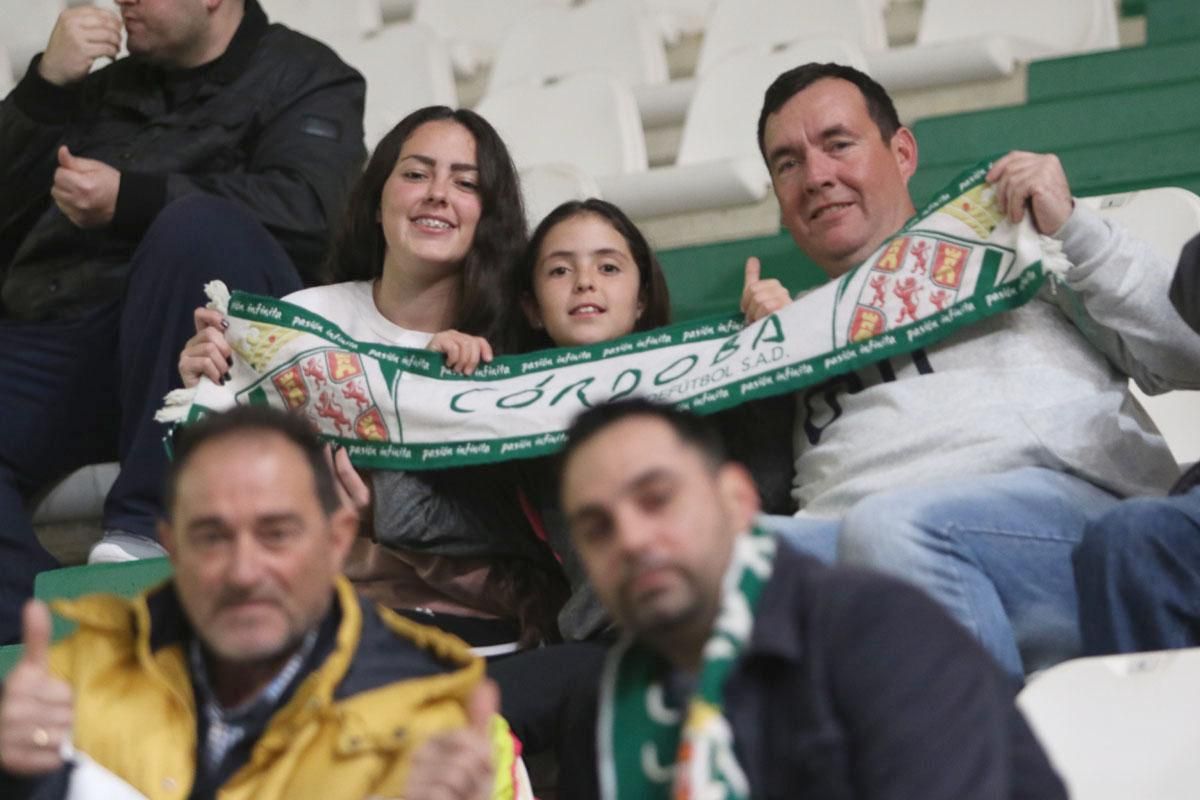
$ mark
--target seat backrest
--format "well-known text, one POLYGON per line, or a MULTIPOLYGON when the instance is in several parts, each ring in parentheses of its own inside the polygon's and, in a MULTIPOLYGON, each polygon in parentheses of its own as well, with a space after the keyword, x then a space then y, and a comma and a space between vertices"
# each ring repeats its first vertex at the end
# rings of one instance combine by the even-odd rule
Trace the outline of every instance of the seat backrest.
POLYGON ((264 10, 271 22, 278 22, 322 41, 343 40, 351 36, 362 36, 382 28, 382 15, 380 0, 352 0, 346 3, 334 3, 327 0, 260 0, 264 10))
MULTIPOLYGON (((34 594, 36 598, 48 602, 57 599, 72 599, 95 593, 105 593, 131 597, 171 576, 174 570, 168 558, 155 558, 128 562, 77 566, 42 572, 36 576, 34 594)), ((53 620, 53 635, 56 640, 68 635, 76 626, 55 614, 53 620)))
MULTIPOLYGON (((1200 232, 1200 197, 1188 190, 1172 187, 1165 187, 1080 199, 1105 216, 1119 222, 1157 250, 1173 268, 1185 243, 1200 232)), ((1196 423, 1200 400, 1200 391, 1175 391, 1152 396, 1144 395, 1131 381, 1131 388, 1166 440, 1175 459, 1182 464, 1200 461, 1200 427, 1196 423)))
POLYGON ((666 43, 671 44, 677 41, 683 35, 692 35, 704 33, 716 0, 636 0, 642 13, 653 21, 666 43))
POLYGON ((1195 799, 1200 781, 1200 684, 1200 648, 1192 649, 1078 659, 1063 663, 1039 675, 1020 693, 1017 702, 1069 790, 1070 796, 1082 800, 1128 800, 1133 797, 1160 800, 1195 799))
POLYGON ((1200 197, 1188 190, 1172 187, 1163 187, 1132 192, 1081 198, 1082 201, 1108 218, 1119 222, 1140 238, 1149 243, 1173 266, 1177 261, 1184 244, 1200 232, 1200 197))
POLYGON ((23 75, 32 57, 37 53, 44 50, 59 14, 66 6, 65 0, 0 0, 0 19, 4 20, 0 27, 0 44, 7 48, 14 78, 23 75))
POLYGON ((866 71, 866 59, 856 45, 832 37, 795 42, 772 52, 744 49, 721 60, 700 77, 686 116, 677 157, 677 164, 690 164, 730 157, 758 155, 756 127, 765 91, 781 72, 810 61, 834 61, 866 71))
POLYGON ((430 105, 457 106, 458 102, 455 80, 446 46, 430 29, 418 24, 387 25, 371 37, 332 43, 343 59, 360 71, 366 79, 367 89, 364 128, 368 148, 372 148, 403 117, 416 109, 430 105))
POLYGON ((600 189, 595 179, 576 166, 568 164, 541 164, 520 169, 520 180, 528 227, 532 231, 547 214, 566 201, 600 197, 600 189))
POLYGON ((669 77, 664 46, 650 20, 641 14, 631 0, 592 0, 584 5, 567 8, 546 8, 538 10, 518 20, 500 45, 489 81, 489 91, 518 83, 558 78, 582 71, 603 71, 631 86, 665 83, 669 77))
POLYGON ((570 164, 597 178, 645 171, 647 167, 646 145, 636 101, 630 89, 605 73, 588 72, 573 75, 548 85, 529 83, 511 86, 488 93, 476 108, 498 131, 506 143, 518 168, 554 163, 570 164))
POLYGON ((527 17, 539 9, 566 5, 568 0, 468 0, 417 0, 412 20, 433 30, 448 43, 455 69, 461 75, 467 78, 494 61, 497 49, 511 27, 518 21, 527 17))
POLYGON ((2 44, 0 44, 0 97, 6 96, 14 85, 14 79, 12 67, 7 48, 2 44))
POLYGON ((1115 3, 1111 0, 1013 0, 998 3, 993 0, 925 0, 917 40, 918 44, 966 39, 988 34, 1004 35, 1043 45, 1049 52, 1063 54, 1118 47, 1115 3))
POLYGON ((696 74, 702 75, 722 58, 747 46, 766 49, 797 40, 832 37, 848 41, 866 53, 886 49, 887 42, 882 10, 877 0, 719 0, 711 16, 697 61, 696 74))

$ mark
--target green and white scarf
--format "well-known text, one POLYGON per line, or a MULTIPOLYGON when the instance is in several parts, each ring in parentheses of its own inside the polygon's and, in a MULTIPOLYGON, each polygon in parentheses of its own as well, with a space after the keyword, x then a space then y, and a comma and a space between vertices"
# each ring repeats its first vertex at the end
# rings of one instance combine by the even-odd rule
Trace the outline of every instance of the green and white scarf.
POLYGON ((651 800, 668 797, 674 800, 744 800, 750 797, 750 786, 734 752, 732 731, 724 713, 724 685, 750 638, 759 598, 772 573, 777 539, 757 528, 735 540, 731 561, 725 573, 718 616, 704 651, 696 688, 683 716, 665 705, 663 680, 670 668, 664 657, 628 638, 618 643, 609 654, 602 679, 597 732, 601 797, 605 800, 651 800))
POLYGON ((335 323, 284 301, 205 287, 231 323, 225 334, 235 354, 230 380, 222 386, 203 379, 196 389, 171 393, 158 419, 184 423, 237 403, 266 403, 305 414, 326 437, 344 446, 356 466, 383 469, 431 469, 544 455, 559 449, 571 420, 584 408, 619 397, 642 396, 709 414, 753 399, 789 392, 937 342, 962 327, 1027 302, 1039 289, 1046 273, 1065 270, 1065 260, 1051 257, 1054 242, 1040 239, 1027 219, 1017 227, 1004 220, 984 179, 988 163, 962 175, 857 269, 804 295, 776 313, 746 327, 738 317, 714 317, 635 334, 605 343, 498 358, 466 378, 445 369, 440 354, 352 340, 335 323))

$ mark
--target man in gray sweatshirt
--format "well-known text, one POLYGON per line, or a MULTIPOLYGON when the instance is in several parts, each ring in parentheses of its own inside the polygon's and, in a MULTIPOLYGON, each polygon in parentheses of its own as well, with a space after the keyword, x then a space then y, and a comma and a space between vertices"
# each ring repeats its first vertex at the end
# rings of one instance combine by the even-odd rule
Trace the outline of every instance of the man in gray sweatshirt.
MULTIPOLYGON (((991 317, 936 344, 802 391, 797 400, 794 495, 801 511, 787 526, 798 543, 819 555, 890 572, 922 586, 972 632, 1014 679, 1079 652, 1079 626, 1070 555, 1087 523, 1124 497, 1164 493, 1179 471, 1162 437, 1127 389, 1130 376, 1147 392, 1200 387, 1200 340, 1166 301, 1171 269, 1150 247, 1075 202, 1056 156, 1013 152, 995 162, 988 174, 1001 209, 1016 223, 1028 212, 1038 232, 1058 240, 1072 265, 1063 281, 1049 282, 1038 297, 1014 311, 991 317)), ((906 184, 917 167, 917 144, 882 87, 856 69, 809 63, 781 75, 767 91, 757 133, 785 224, 800 248, 834 279, 860 264, 916 212, 906 184)), ((749 264, 743 307, 750 318, 762 317, 791 299, 777 282, 758 280, 749 264)))

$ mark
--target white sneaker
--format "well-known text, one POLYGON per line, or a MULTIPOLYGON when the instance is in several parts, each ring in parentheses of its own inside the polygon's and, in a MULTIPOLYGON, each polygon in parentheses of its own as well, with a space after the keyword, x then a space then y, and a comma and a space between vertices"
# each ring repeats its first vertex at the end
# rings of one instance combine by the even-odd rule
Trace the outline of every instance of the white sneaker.
POLYGON ((119 530, 106 530, 102 539, 91 548, 87 560, 87 564, 119 563, 163 557, 167 555, 165 550, 156 540, 119 530))

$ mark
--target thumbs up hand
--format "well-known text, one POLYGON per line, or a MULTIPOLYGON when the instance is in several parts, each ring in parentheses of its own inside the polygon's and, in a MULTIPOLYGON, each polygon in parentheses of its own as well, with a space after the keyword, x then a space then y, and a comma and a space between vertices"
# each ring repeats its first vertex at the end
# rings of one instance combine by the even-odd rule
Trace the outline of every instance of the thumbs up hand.
POLYGON ((490 728, 492 719, 500 713, 500 695, 498 685, 492 679, 485 679, 478 684, 468 699, 467 706, 468 724, 471 730, 490 739, 490 728))
POLYGON ((499 690, 493 681, 485 680, 476 687, 467 703, 468 726, 432 737, 421 745, 413 756, 403 796, 405 800, 490 800, 494 789, 495 775, 489 731, 492 719, 499 713, 499 690))
POLYGON ((23 610, 23 654, 6 679, 0 697, 0 766, 13 775, 30 777, 52 773, 63 766, 61 745, 70 740, 73 723, 73 701, 71 687, 51 674, 49 666, 49 652, 51 637, 51 616, 46 604, 31 599, 23 610))
POLYGON ((761 280, 761 266, 758 257, 749 257, 746 262, 744 286, 740 306, 747 324, 755 322, 781 309, 792 301, 791 293, 776 279, 761 280))
POLYGON ((59 166, 55 172, 51 195, 58 207, 68 219, 78 227, 85 228, 99 227, 110 223, 114 215, 120 183, 120 171, 100 161, 76 156, 64 145, 58 151, 59 166))

